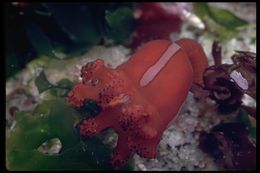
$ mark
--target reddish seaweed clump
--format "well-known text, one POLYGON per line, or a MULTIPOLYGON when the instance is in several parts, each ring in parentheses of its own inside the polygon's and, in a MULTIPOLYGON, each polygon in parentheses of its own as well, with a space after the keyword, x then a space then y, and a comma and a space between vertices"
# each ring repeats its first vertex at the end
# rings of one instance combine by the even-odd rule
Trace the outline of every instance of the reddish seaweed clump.
POLYGON ((228 113, 236 111, 239 107, 244 106, 242 100, 244 93, 255 99, 256 97, 256 54, 252 52, 240 51, 235 51, 235 54, 231 58, 233 62, 232 64, 222 64, 221 47, 219 43, 215 41, 212 47, 212 53, 214 60, 215 64, 207 68, 203 74, 203 78, 205 86, 204 89, 209 90, 209 97, 216 101, 219 111, 223 113, 228 113))
POLYGON ((199 147, 205 152, 212 156, 216 162, 220 164, 223 169, 228 170, 238 170, 249 171, 256 170, 256 148, 253 142, 249 140, 249 133, 244 124, 242 123, 232 122, 234 123, 226 123, 218 125, 213 128, 210 133, 203 132, 200 136, 200 143, 199 147))

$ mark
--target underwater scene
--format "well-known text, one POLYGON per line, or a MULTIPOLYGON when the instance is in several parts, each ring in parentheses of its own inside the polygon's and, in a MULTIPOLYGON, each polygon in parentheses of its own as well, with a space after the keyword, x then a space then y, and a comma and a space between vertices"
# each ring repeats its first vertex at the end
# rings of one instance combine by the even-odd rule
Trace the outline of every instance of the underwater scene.
POLYGON ((5 169, 12 171, 52 171, 56 170, 111 171, 250 171, 256 170, 256 3, 250 2, 222 3, 172 2, 124 2, 120 3, 104 2, 89 3, 5 2, 4 7, 4 36, 6 92, 5 141, 5 169))

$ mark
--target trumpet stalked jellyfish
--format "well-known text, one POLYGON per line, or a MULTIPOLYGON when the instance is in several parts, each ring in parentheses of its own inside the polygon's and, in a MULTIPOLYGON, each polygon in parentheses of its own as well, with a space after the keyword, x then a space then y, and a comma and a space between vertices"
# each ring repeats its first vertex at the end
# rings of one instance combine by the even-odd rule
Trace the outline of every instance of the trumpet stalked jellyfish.
POLYGON ((175 42, 171 42, 167 40, 155 40, 147 43, 126 62, 114 69, 105 66, 103 60, 98 59, 83 66, 81 70, 82 82, 74 86, 68 95, 68 101, 70 105, 76 108, 83 108, 85 100, 95 100, 102 109, 102 110, 97 116, 83 120, 79 125, 81 135, 86 136, 92 136, 107 128, 111 127, 115 129, 118 134, 118 140, 116 148, 114 149, 111 161, 115 169, 121 169, 130 156, 134 153, 146 158, 155 158, 157 154, 157 146, 161 139, 162 134, 170 122, 175 118, 187 95, 193 83, 203 86, 203 73, 208 65, 206 56, 200 44, 190 39, 181 39, 175 42))

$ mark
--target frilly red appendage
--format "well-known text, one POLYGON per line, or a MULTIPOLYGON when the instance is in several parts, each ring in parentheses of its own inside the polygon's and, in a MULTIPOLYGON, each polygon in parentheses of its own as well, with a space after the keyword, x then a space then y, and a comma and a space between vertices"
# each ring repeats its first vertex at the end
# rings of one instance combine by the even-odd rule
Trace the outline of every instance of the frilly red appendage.
POLYGON ((202 80, 202 72, 207 66, 206 57, 200 45, 192 40, 186 39, 182 39, 175 43, 165 40, 158 40, 152 41, 146 44, 125 63, 114 69, 109 68, 105 66, 103 60, 98 59, 83 66, 81 72, 82 82, 74 86, 68 96, 68 101, 70 105, 76 108, 82 107, 85 101, 90 99, 96 101, 102 108, 102 112, 94 118, 90 118, 82 121, 79 127, 81 135, 86 136, 92 136, 107 128, 111 127, 115 129, 118 134, 118 141, 112 157, 112 163, 116 169, 121 169, 130 156, 134 153, 146 158, 155 158, 157 153, 157 146, 160 141, 163 132, 169 123, 176 115, 187 95, 193 81, 194 82, 200 84, 202 80), (199 61, 195 66, 191 59, 195 58, 199 61))

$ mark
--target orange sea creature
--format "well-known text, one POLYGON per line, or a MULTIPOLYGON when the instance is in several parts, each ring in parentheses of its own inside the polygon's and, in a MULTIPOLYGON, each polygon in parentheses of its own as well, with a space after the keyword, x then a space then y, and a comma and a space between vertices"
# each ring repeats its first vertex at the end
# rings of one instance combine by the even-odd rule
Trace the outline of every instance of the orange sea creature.
POLYGON ((120 169, 132 154, 136 153, 142 157, 149 158, 155 158, 157 154, 157 146, 161 139, 162 134, 169 123, 175 118, 187 95, 193 83, 203 86, 203 80, 202 76, 205 69, 208 65, 206 56, 200 44, 190 39, 181 39, 175 42, 165 40, 155 40, 147 43, 126 62, 114 69, 105 66, 103 60, 98 59, 83 66, 81 72, 82 82, 74 86, 68 95, 68 100, 69 104, 76 108, 84 107, 84 102, 89 99, 97 102, 102 108, 101 113, 95 117, 84 120, 80 124, 80 133, 84 136, 92 136, 107 128, 111 127, 115 129, 118 134, 118 141, 112 157, 112 163, 116 169, 120 169))

